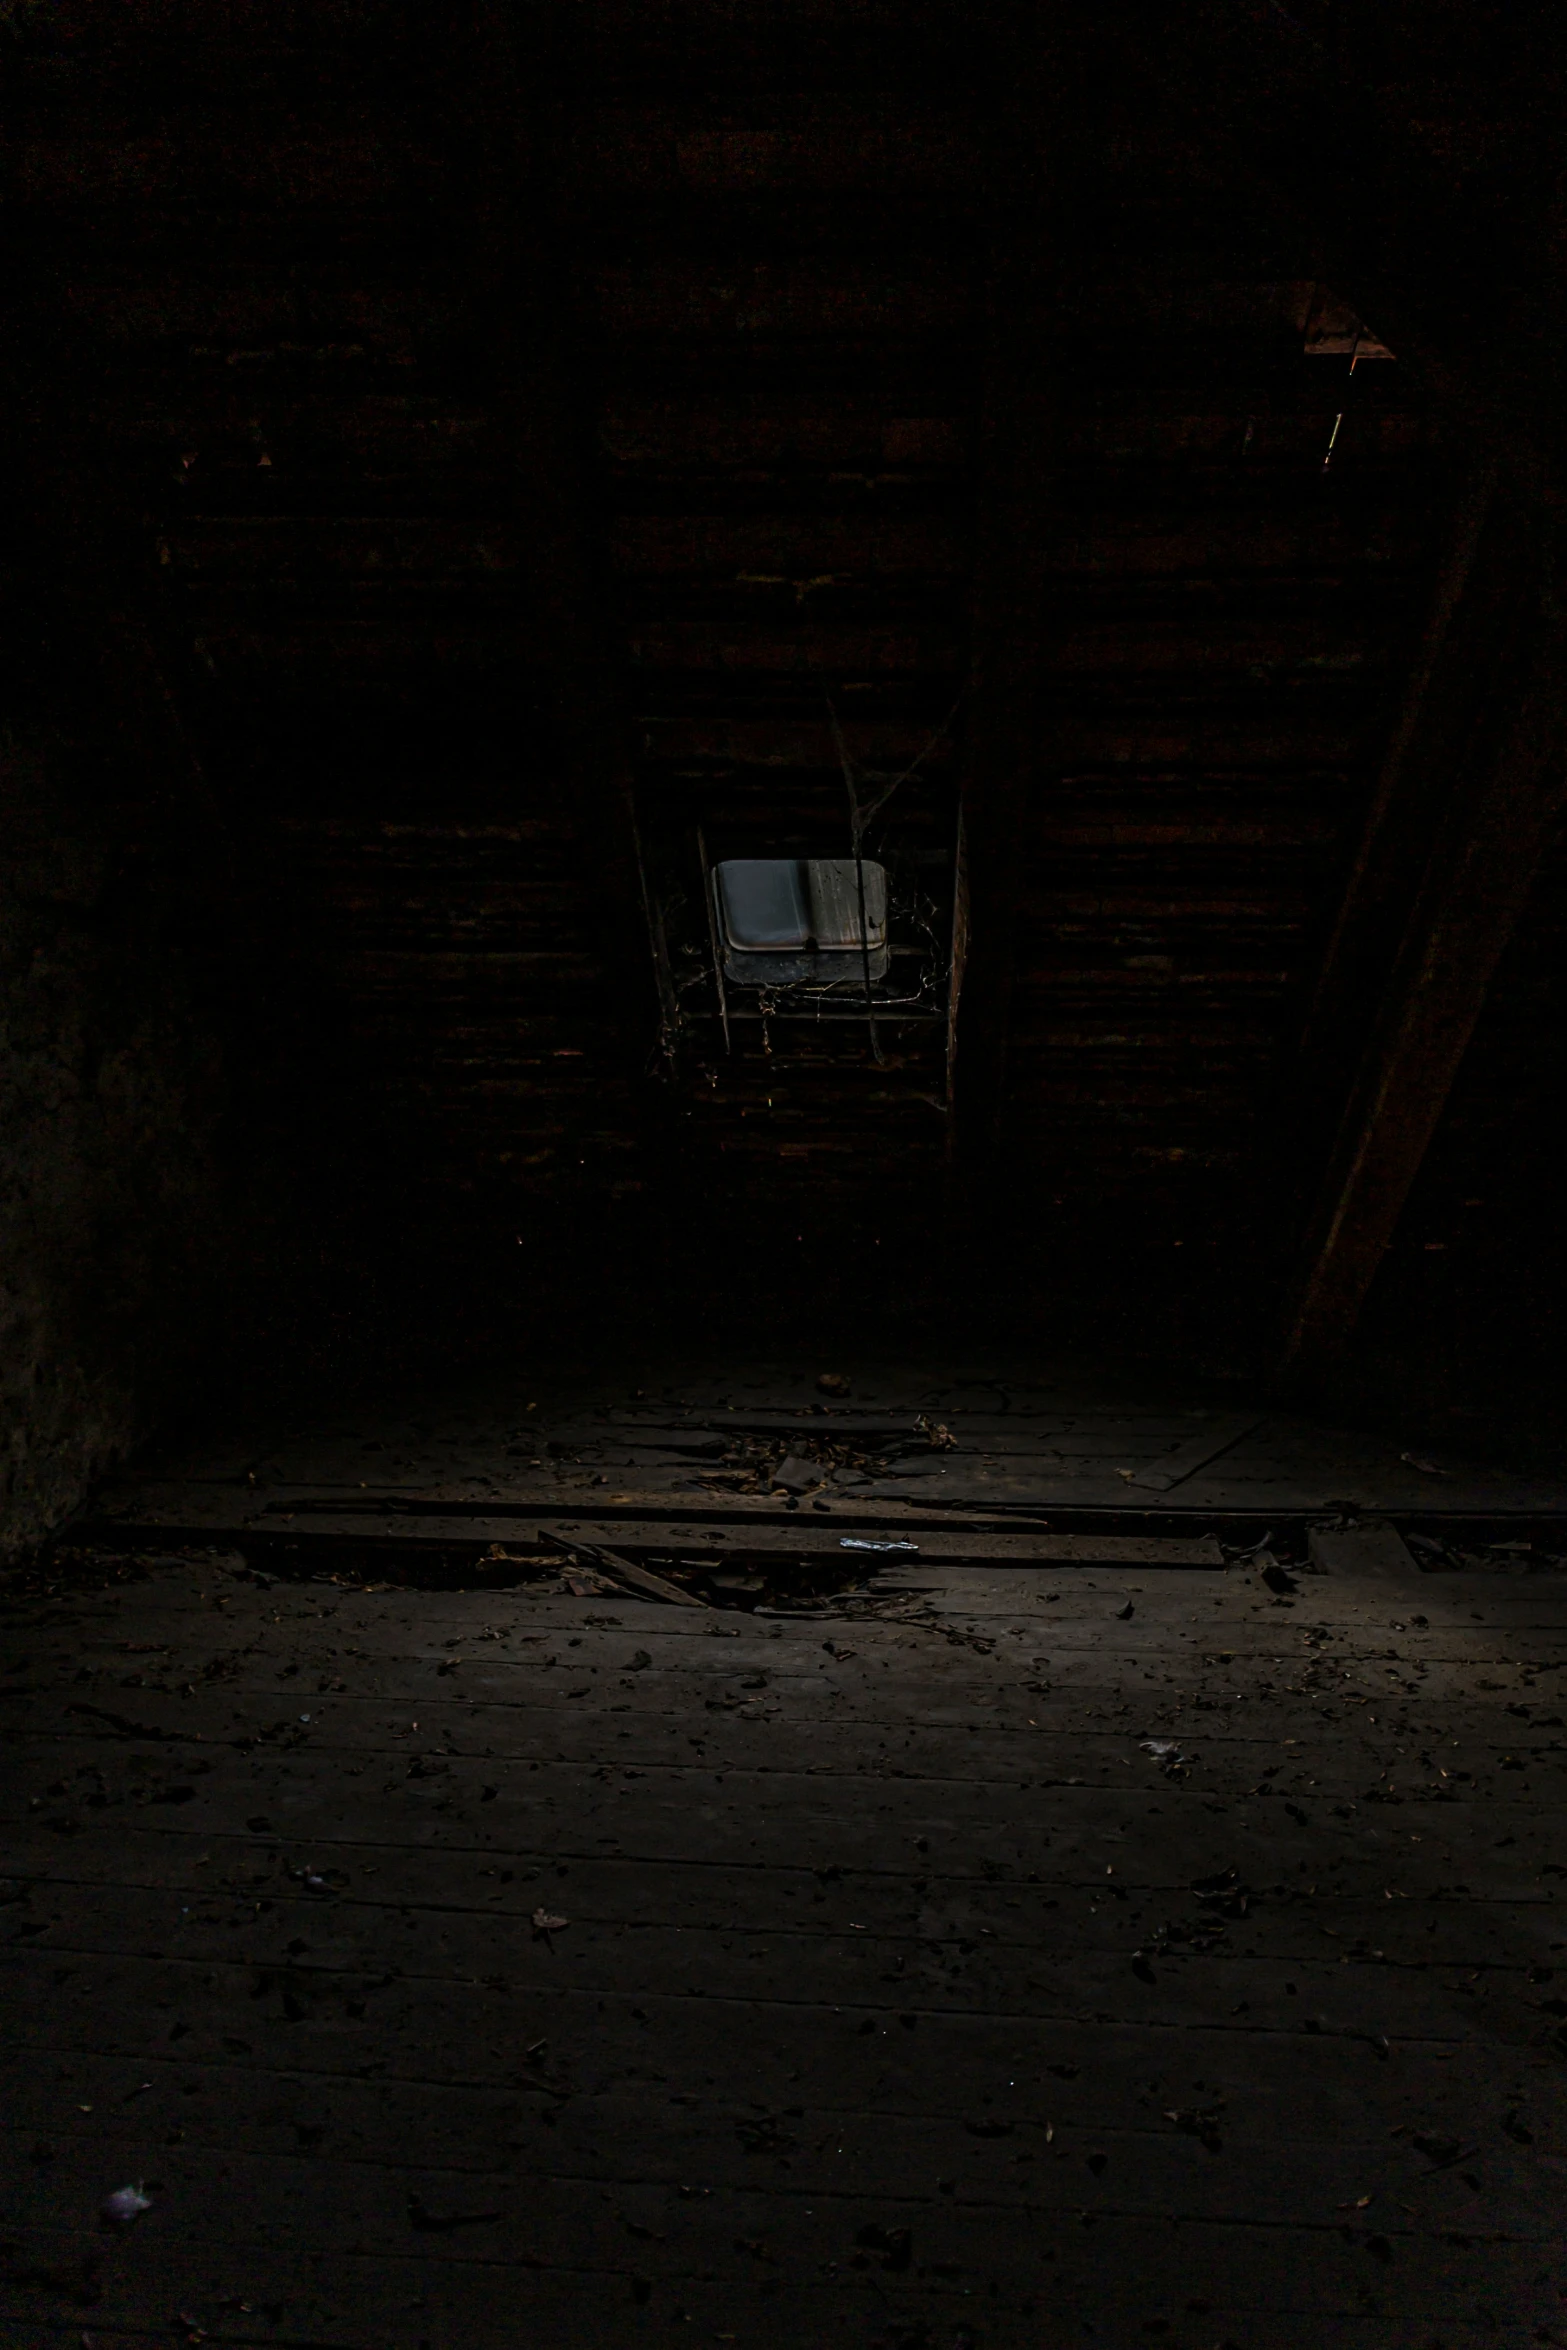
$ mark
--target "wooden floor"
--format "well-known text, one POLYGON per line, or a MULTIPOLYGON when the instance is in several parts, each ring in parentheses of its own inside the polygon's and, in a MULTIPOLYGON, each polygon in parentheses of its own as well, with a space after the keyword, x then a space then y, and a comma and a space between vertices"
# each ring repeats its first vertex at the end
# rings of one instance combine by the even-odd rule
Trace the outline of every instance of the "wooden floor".
POLYGON ((659 1362, 637 1379, 617 1363, 608 1377, 583 1368, 501 1376, 417 1398, 376 1399, 288 1426, 249 1426, 228 1442, 166 1448, 101 1498, 107 1512, 166 1523, 252 1525, 286 1516, 298 1497, 372 1510, 377 1496, 556 1507, 564 1499, 609 1508, 686 1496, 754 1507, 766 1497, 723 1457, 739 1445, 781 1456, 794 1446, 857 1454, 868 1467, 824 1460, 814 1496, 835 1513, 887 1507, 1064 1509, 1167 1505, 1201 1514, 1321 1510, 1346 1501, 1362 1509, 1424 1514, 1567 1512, 1567 1443, 1555 1475, 1520 1476, 1467 1457, 1459 1437, 1443 1448, 1321 1425, 1243 1395, 1087 1381, 1079 1372, 902 1360, 854 1367, 845 1393, 823 1391, 817 1365, 741 1361, 674 1372, 659 1362), (932 1425, 951 1441, 929 1442, 932 1425))
MULTIPOLYGON (((1088 2343, 1186 2350, 1407 2350, 1567 2342, 1562 2183, 1567 2062, 1567 1582, 1538 1523, 1519 1550, 1469 1531, 1460 1565, 1313 1573, 1296 1530, 1275 1538, 1289 1573, 1216 1531, 1094 1537, 1030 1559, 998 1518, 868 1562, 861 1587, 812 1612, 752 1614, 588 1592, 541 1568, 511 1589, 376 1588, 313 1552, 302 1580, 258 1578, 243 1512, 346 1490, 342 1432, 255 1460, 247 1443, 111 1497, 104 1528, 8 1600, 4 1630, 4 2007, 0 2341, 12 2347, 229 2341, 370 2350, 503 2350, 671 2341, 924 2350, 1088 2343), (222 1488, 203 1542, 179 1555, 169 1497, 222 1488), (99 2220, 104 2197, 135 2184, 151 2207, 123 2227, 99 2220)), ((692 1532, 742 1520, 746 1545, 829 1538, 808 1489, 783 1498, 769 1485, 705 1496, 692 1532)), ((629 1480, 560 1438, 535 1477, 614 1478, 567 1494, 604 1512, 672 1511, 670 1466, 629 1480)), ((529 1495, 475 1458, 410 1463, 433 1502, 529 1495)), ((1168 1432, 1114 1470, 1171 1460, 1168 1432)))

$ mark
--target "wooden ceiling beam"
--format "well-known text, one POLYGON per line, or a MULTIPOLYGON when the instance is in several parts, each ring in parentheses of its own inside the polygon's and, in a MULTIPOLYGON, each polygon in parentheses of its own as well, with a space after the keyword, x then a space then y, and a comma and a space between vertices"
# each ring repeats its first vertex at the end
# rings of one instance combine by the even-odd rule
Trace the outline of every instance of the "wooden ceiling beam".
POLYGON ((1559 559, 1556 517, 1485 471, 1470 488, 1405 717, 1397 732, 1318 988, 1300 1066, 1292 1134, 1299 1150, 1309 1150, 1309 1126, 1327 1124, 1334 1137, 1303 1225, 1304 1239, 1282 1319, 1276 1378, 1285 1390, 1310 1390, 1344 1352, 1439 1121, 1498 964, 1509 943, 1567 798, 1567 614, 1552 583, 1559 559), (1335 1067, 1348 1078, 1336 1121, 1329 1106, 1335 1067), (1362 1047, 1345 1070, 1345 1057, 1357 1036, 1362 1047))

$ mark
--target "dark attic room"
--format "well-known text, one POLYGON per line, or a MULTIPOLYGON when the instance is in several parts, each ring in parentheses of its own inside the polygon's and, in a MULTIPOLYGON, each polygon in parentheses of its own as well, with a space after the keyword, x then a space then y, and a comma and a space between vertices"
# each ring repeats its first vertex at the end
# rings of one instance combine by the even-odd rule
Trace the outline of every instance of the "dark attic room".
POLYGON ((634 2350, 1528 2350, 1567 2343, 1567 1371, 1561 1109, 1567 1073, 1567 16, 1522 0, 0 0, 5 443, 0 509, 0 2350, 634 2350))

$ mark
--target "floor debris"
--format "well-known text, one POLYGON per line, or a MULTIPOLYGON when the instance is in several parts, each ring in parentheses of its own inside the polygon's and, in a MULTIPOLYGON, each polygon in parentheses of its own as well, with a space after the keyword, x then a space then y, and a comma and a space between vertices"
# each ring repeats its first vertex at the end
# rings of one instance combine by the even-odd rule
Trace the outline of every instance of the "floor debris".
POLYGON ((152 2200, 140 2185, 128 2185, 114 2191, 104 2198, 100 2206, 100 2215, 104 2222, 115 2227, 126 2226, 152 2208, 152 2200))

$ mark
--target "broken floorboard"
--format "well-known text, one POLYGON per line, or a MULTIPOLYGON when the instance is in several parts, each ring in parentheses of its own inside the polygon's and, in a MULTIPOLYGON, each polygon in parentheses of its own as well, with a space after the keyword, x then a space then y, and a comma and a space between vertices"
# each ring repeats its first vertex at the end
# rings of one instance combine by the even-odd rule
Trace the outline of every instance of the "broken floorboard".
POLYGON ((1299 1416, 1189 1394, 1112 1395, 1083 1382, 964 1377, 909 1364, 856 1371, 850 1395, 824 1394, 810 1371, 751 1366, 660 1381, 658 1391, 629 1397, 623 1379, 511 1377, 427 1398, 420 1409, 371 1402, 290 1432, 258 1430, 249 1441, 155 1455, 98 1497, 105 1515, 173 1524, 236 1522, 295 1498, 356 1504, 420 1500, 543 1511, 565 1508, 770 1512, 783 1506, 782 1469, 801 1508, 857 1524, 880 1515, 1152 1510, 1162 1517, 1321 1512, 1338 1507, 1420 1516, 1519 1516, 1567 1511, 1567 1473, 1524 1476, 1415 1443, 1333 1428, 1299 1416))
POLYGON ((724 1507, 704 1519, 671 1512, 660 1518, 531 1507, 505 1511, 493 1505, 413 1504, 296 1493, 262 1503, 174 1486, 144 1493, 137 1513, 96 1517, 70 1532, 75 1540, 194 1543, 231 1535, 237 1543, 308 1541, 323 1545, 348 1539, 414 1545, 496 1545, 546 1560, 579 1535, 586 1556, 597 1541, 640 1552, 723 1556, 737 1552, 835 1562, 848 1574, 899 1550, 932 1565, 980 1560, 1021 1565, 1040 1562, 1221 1569, 1224 1554, 1212 1535, 1163 1536, 1109 1531, 1068 1533, 945 1524, 913 1513, 835 1519, 832 1524, 724 1507))
POLYGON ((1560 1961, 1567 1873, 1567 1594, 1558 1576, 1416 1575, 1406 1588, 1329 1574, 1280 1596, 1250 1570, 903 1565, 827 1620, 760 1620, 549 1592, 359 1591, 259 1583, 213 1558, 18 1596, 4 1628, 7 1841, 3 2339, 35 2345, 192 2339, 360 2350, 472 2350, 729 2335, 758 2345, 1057 2344, 1086 2338, 1410 2350, 1476 2323, 1508 2350, 1557 2325, 1564 2064, 1560 1961), (98 2231, 101 2197, 143 2179, 152 2209, 119 2234, 98 2231))

